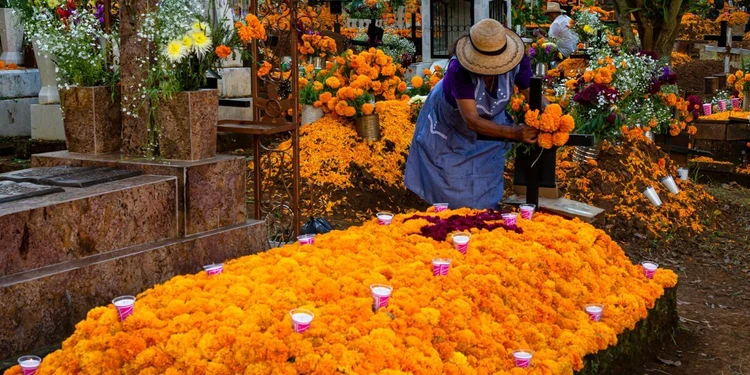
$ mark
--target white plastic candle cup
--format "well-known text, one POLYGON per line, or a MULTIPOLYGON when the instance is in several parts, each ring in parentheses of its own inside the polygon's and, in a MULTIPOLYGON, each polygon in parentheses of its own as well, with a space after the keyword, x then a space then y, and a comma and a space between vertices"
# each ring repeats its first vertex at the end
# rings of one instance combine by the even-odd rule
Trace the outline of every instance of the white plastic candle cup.
POLYGON ((526 368, 530 367, 533 355, 533 351, 525 349, 520 349, 522 350, 517 350, 513 352, 516 367, 522 368, 526 368))
POLYGON ((393 288, 392 286, 380 284, 371 284, 370 287, 373 299, 373 305, 375 310, 377 310, 388 305, 389 301, 393 288))
POLYGON ((208 276, 212 276, 220 274, 223 272, 223 263, 220 263, 216 264, 212 264, 203 266, 203 267, 206 272, 208 276))
POLYGON ((509 228, 515 228, 517 223, 517 218, 518 214, 514 213, 505 213, 507 214, 502 214, 503 222, 504 220, 504 225, 509 228))
POLYGON ((471 234, 466 232, 462 232, 460 233, 456 233, 452 235, 454 246, 456 250, 463 254, 466 254, 468 249, 468 244, 471 238, 471 234))
POLYGON ((734 108, 738 108, 740 105, 740 103, 739 98, 736 97, 731 99, 732 106, 733 110, 734 108))
POLYGON ((712 114, 712 105, 709 103, 705 103, 707 104, 703 104, 703 111, 705 116, 708 116, 712 114))
POLYGON ((380 212, 376 214, 376 215, 378 219, 378 223, 381 225, 390 225, 392 221, 393 217, 393 214, 388 212, 380 212))
POLYGON ((677 195, 680 191, 675 181, 671 175, 661 179, 661 183, 670 191, 670 193, 677 195))
POLYGON ((314 244, 315 236, 314 234, 305 234, 297 237, 298 241, 300 245, 312 245, 314 244))
POLYGON ((586 305, 585 310, 586 312, 589 316, 591 320, 596 322, 600 321, 602 314, 604 306, 600 304, 588 304, 590 305, 586 305))
POLYGON ((115 298, 112 302, 116 308, 118 313, 119 318, 120 322, 124 320, 133 313, 134 309, 134 303, 137 297, 127 295, 126 296, 122 296, 115 298))
POLYGON ((658 268, 658 263, 651 261, 643 261, 641 264, 643 268, 644 275, 647 279, 651 279, 653 278, 655 273, 658 268))
POLYGON ((23 356, 18 359, 19 366, 21 367, 23 375, 33 375, 36 373, 41 362, 41 358, 37 356, 23 356))
POLYGON ((433 206, 435 210, 436 213, 442 212, 447 210, 449 208, 449 204, 447 203, 434 203, 433 206))
POLYGON ((432 260, 433 274, 435 276, 447 276, 451 263, 451 259, 442 259, 438 258, 432 260))
POLYGON ((294 331, 298 333, 302 333, 308 330, 314 317, 314 313, 308 310, 300 309, 294 309, 290 311, 290 313, 292 319, 294 331))
POLYGON ((726 111, 727 105, 727 100, 725 99, 721 99, 723 100, 719 100, 718 104, 719 108, 720 111, 722 112, 726 111))
POLYGON ((687 181, 689 177, 689 169, 687 168, 679 168, 678 171, 679 178, 684 181, 687 181))
POLYGON ((532 220, 532 217, 535 211, 535 207, 537 207, 533 204, 523 204, 519 206, 520 210, 521 217, 524 219, 528 220, 532 220))
POLYGON ((658 207, 662 205, 662 202, 657 193, 653 187, 649 186, 643 192, 643 193, 650 201, 654 206, 658 207))

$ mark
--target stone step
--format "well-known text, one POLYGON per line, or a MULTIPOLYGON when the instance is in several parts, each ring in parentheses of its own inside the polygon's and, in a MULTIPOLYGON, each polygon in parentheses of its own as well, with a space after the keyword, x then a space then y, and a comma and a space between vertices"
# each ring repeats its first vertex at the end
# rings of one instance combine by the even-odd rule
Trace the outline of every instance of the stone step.
POLYGON ((176 177, 145 175, 83 188, 65 188, 63 192, 0 204, 0 261, 0 277, 78 259, 95 254, 178 236, 177 205, 177 181, 176 177))
POLYGON ((136 295, 156 284, 164 282, 179 274, 195 273, 201 271, 203 265, 223 261, 265 250, 265 222, 250 220, 238 225, 180 238, 174 238, 102 253, 8 276, 0 276, 0 301, 4 301, 0 313, 0 360, 9 358, 60 342, 73 332, 75 324, 84 319, 89 309, 109 304, 112 299, 121 295, 136 295))
POLYGON ((20 69, 16 70, 4 70, 0 71, 0 98, 16 98, 37 97, 41 89, 41 84, 40 75, 38 69, 20 69))
POLYGON ((246 222, 247 217, 246 196, 246 180, 247 176, 245 158, 241 156, 222 155, 199 161, 187 161, 157 160, 126 156, 118 153, 97 155, 72 153, 64 151, 34 155, 31 159, 34 167, 51 167, 60 165, 106 167, 133 170, 141 170, 147 174, 166 176, 173 176, 177 178, 179 235, 190 235, 246 222))

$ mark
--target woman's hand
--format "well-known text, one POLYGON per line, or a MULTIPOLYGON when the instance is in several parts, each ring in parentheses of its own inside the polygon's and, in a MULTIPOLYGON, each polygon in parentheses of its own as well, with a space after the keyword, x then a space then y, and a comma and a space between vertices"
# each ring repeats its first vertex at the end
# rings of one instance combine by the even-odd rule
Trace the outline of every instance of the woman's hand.
POLYGON ((531 144, 536 143, 539 131, 538 130, 525 125, 518 125, 513 127, 514 139, 521 142, 531 144))

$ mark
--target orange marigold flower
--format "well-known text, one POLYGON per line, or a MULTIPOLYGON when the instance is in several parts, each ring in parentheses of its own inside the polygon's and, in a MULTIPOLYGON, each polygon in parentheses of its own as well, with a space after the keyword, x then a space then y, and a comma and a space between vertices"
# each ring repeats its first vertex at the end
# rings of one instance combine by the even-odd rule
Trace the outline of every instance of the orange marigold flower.
POLYGON ((553 134, 553 136, 552 141, 554 146, 562 146, 566 144, 569 138, 569 133, 567 132, 557 132, 553 134))
POLYGON ((418 76, 414 76, 411 80, 412 87, 417 88, 421 88, 424 82, 422 77, 418 76))
POLYGON ((215 48, 215 51, 217 55, 220 59, 225 59, 230 56, 232 52, 230 48, 228 46, 224 45, 220 45, 215 48))
POLYGON ((549 133, 540 133, 538 137, 538 145, 543 148, 546 149, 550 149, 553 145, 553 135, 549 133))
POLYGON ((370 115, 374 112, 375 106, 370 103, 366 103, 362 105, 362 113, 365 115, 370 115))
POLYGON ((562 132, 568 132, 568 133, 574 130, 575 126, 575 122, 574 118, 570 115, 565 115, 561 116, 560 120, 560 124, 559 131, 562 132))
POLYGON ((333 89, 338 89, 336 88, 340 87, 341 83, 336 77, 328 77, 325 82, 327 86, 333 89))

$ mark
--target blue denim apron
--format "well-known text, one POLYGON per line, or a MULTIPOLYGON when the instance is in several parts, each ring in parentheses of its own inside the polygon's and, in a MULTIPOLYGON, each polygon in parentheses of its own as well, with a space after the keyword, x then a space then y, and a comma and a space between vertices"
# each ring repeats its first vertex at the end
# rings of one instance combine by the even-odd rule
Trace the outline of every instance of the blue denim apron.
MULTIPOLYGON (((448 203, 451 208, 467 207, 478 209, 487 209, 496 208, 503 197, 503 191, 505 156, 510 147, 507 142, 481 140, 477 139, 477 133, 468 128, 457 108, 453 107, 445 98, 442 80, 433 89, 427 98, 418 118, 405 169, 405 186, 429 203, 448 203)), ((512 125, 512 120, 505 110, 513 92, 514 78, 519 69, 517 66, 513 71, 497 76, 497 91, 494 99, 488 92, 483 77, 472 74, 478 113, 481 117, 491 120, 500 126, 505 125, 512 125)))

